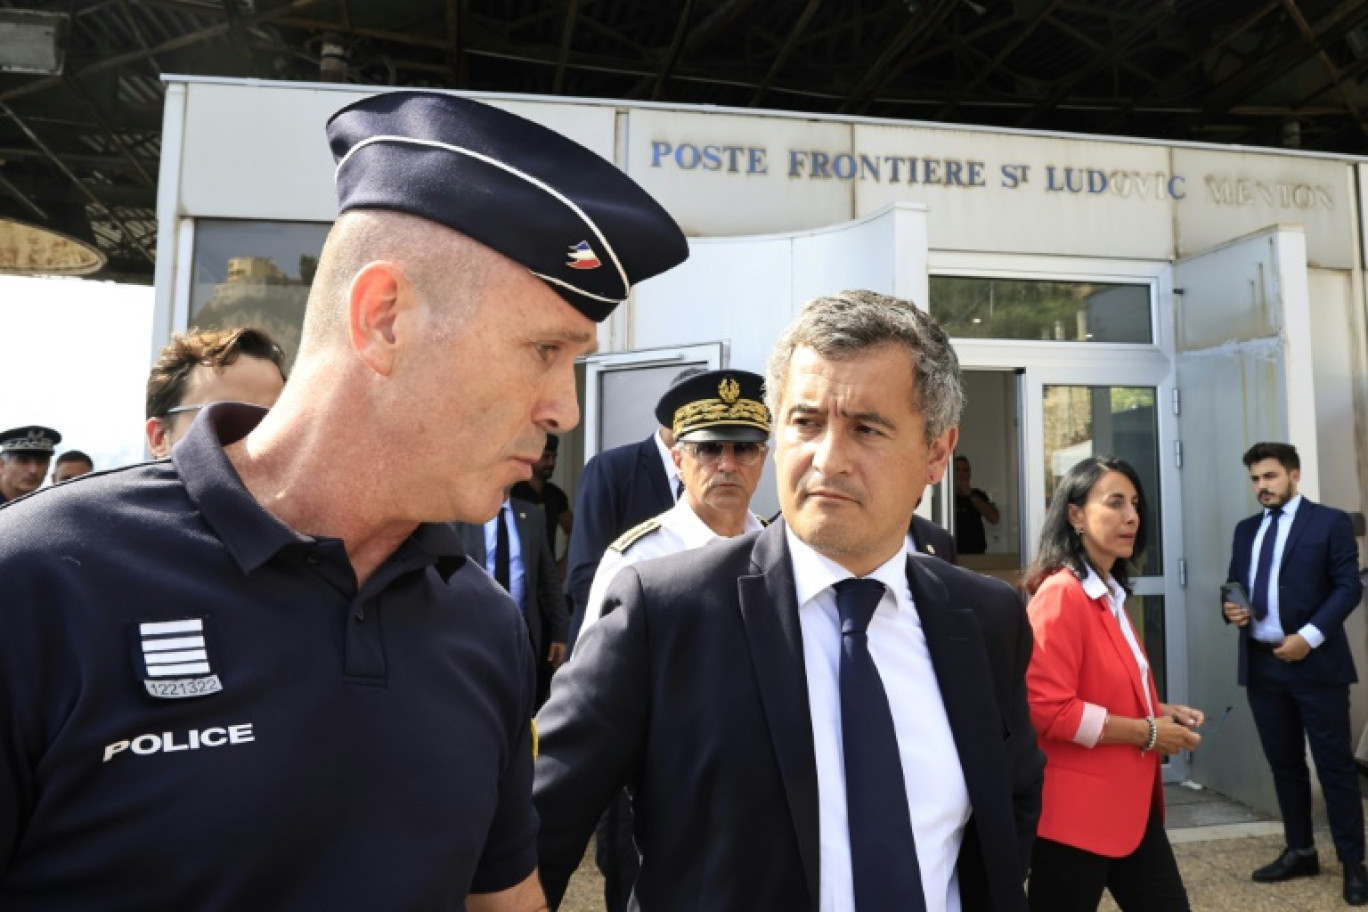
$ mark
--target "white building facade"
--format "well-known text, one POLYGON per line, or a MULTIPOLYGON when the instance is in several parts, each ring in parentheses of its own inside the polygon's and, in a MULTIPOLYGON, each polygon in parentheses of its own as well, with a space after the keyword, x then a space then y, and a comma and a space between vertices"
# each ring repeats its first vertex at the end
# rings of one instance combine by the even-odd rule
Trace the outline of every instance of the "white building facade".
MULTIPOLYGON (((1365 160, 1348 157, 805 115, 546 98, 476 96, 558 130, 619 165, 669 209, 691 240, 686 264, 639 287, 600 329, 600 352, 584 363, 584 423, 561 447, 560 482, 571 491, 585 458, 600 449, 646 436, 656 395, 687 364, 760 370, 777 333, 806 299, 857 286, 906 297, 931 310, 954 338, 969 392, 959 451, 972 461, 974 482, 998 503, 1001 521, 988 527, 988 553, 964 558, 970 567, 1012 579, 1031 557, 1053 485, 1074 462, 1095 452, 1120 455, 1137 467, 1153 509, 1147 556, 1128 609, 1143 635, 1165 698, 1203 707, 1213 723, 1199 752, 1168 763, 1169 778, 1190 778, 1274 813, 1277 807, 1244 695, 1235 684, 1236 633, 1221 620, 1218 598, 1235 522, 1258 509, 1239 456, 1253 441, 1286 439, 1301 451, 1303 493, 1359 516, 1368 475, 1368 420, 1363 233, 1365 160)), ((258 324, 293 348, 314 263, 336 208, 324 123, 334 111, 374 89, 170 77, 167 86, 160 185, 154 350, 186 326, 258 324)), ((921 509, 950 524, 950 490, 943 484, 921 509)), ((1368 673, 1362 611, 1348 629, 1361 673, 1368 673)), ((1353 689, 1355 733, 1368 721, 1368 688, 1353 689)), ((755 500, 758 513, 778 509, 768 480, 755 500)))

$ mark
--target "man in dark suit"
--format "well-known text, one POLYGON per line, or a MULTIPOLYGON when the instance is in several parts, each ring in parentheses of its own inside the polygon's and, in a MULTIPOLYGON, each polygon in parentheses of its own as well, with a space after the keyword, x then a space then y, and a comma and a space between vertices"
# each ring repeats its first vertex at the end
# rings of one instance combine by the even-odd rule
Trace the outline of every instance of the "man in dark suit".
POLYGON ((1224 617, 1239 627, 1239 684, 1244 685, 1264 751, 1270 764, 1285 831, 1286 847, 1279 859, 1253 872, 1255 882, 1276 882, 1320 872, 1312 831, 1310 778, 1304 755, 1308 741, 1325 799, 1334 844, 1344 871, 1344 900, 1351 905, 1368 905, 1368 877, 1364 865, 1364 818, 1350 733, 1349 685, 1358 679, 1343 624, 1361 598, 1358 553, 1351 522, 1345 512, 1309 501, 1298 493, 1300 460, 1294 446, 1282 443, 1257 443, 1242 457, 1264 511, 1240 522, 1235 529, 1228 579, 1246 592, 1223 600, 1224 617))
POLYGON ((771 358, 765 393, 775 420, 775 455, 782 519, 763 531, 625 568, 608 588, 603 618, 590 628, 538 718, 541 738, 534 793, 541 820, 539 855, 547 898, 556 906, 605 801, 625 783, 633 796, 641 868, 634 897, 641 912, 710 908, 829 912, 1026 910, 1023 882, 1040 806, 1043 763, 1030 723, 1024 679, 1033 641, 1021 600, 1010 586, 907 551, 909 520, 924 487, 942 477, 954 446, 963 398, 956 358, 942 329, 915 305, 869 292, 848 292, 810 302, 784 334, 771 358))
POLYGON ((545 513, 537 505, 515 498, 506 498, 497 517, 484 524, 457 523, 462 544, 471 562, 482 567, 511 594, 520 609, 528 630, 534 656, 538 657, 538 707, 544 702, 550 679, 565 657, 568 610, 559 585, 559 577, 547 538, 545 513), (499 557, 499 522, 503 521, 507 548, 506 565, 499 557))
POLYGON ((957 564, 957 554, 954 538, 951 533, 932 521, 914 513, 911 519, 907 537, 909 546, 912 551, 938 557, 951 564, 957 564))

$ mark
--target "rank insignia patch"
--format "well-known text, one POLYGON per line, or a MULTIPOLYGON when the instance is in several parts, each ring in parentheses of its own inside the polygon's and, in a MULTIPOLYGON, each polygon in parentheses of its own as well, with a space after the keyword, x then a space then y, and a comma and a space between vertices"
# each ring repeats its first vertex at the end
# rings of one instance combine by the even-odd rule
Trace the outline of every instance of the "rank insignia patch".
POLYGON ((211 667, 202 617, 177 620, 139 623, 138 628, 142 662, 142 676, 146 690, 152 697, 174 699, 209 695, 223 690, 222 683, 211 667))

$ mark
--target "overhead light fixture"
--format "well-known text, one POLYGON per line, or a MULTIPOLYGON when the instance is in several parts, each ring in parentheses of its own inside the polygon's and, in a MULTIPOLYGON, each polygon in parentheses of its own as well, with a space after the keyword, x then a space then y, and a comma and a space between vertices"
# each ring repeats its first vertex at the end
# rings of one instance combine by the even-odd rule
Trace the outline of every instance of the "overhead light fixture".
POLYGON ((61 75, 63 68, 70 18, 68 14, 15 9, 0 9, 0 72, 48 75, 61 75))

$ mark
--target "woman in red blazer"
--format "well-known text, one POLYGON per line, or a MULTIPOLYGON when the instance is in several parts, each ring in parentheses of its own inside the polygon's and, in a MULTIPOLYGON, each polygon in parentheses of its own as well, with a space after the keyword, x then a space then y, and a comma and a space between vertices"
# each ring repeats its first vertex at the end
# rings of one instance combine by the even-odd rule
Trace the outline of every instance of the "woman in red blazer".
POLYGON ((1037 555, 1024 580, 1036 643, 1027 676, 1032 719, 1047 759, 1042 810, 1027 891, 1032 912, 1095 912, 1106 888, 1124 912, 1186 912, 1191 908, 1164 828, 1160 757, 1197 746, 1203 714, 1187 706, 1160 704, 1142 645, 1125 612, 1131 558, 1141 549, 1147 529, 1145 501, 1136 472, 1125 461, 1097 456, 1080 462, 1061 479, 1047 514, 1037 555))

